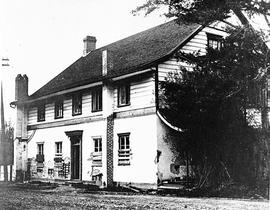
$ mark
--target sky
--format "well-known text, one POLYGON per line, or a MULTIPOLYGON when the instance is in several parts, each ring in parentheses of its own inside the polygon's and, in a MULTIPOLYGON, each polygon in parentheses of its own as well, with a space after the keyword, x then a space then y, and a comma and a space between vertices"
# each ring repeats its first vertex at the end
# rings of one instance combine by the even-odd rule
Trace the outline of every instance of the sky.
POLYGON ((130 12, 145 1, 143 0, 115 0, 111 1, 107 0, 0 0, 0 58, 9 58, 9 67, 0 67, 0 76, 3 82, 5 109, 5 116, 6 120, 14 120, 15 110, 9 107, 9 103, 14 100, 15 94, 14 80, 17 74, 26 74, 29 78, 29 94, 33 93, 62 71, 83 55, 83 38, 88 35, 96 36, 97 40, 97 48, 160 24, 169 21, 158 13, 145 17, 143 14, 134 16, 130 12))
MULTIPOLYGON (((7 121, 11 120, 15 121, 15 109, 9 108, 9 103, 15 99, 15 86, 14 82, 17 74, 26 74, 29 78, 29 94, 33 93, 74 62, 83 55, 83 38, 89 35, 97 37, 97 48, 113 42, 168 21, 162 14, 164 11, 159 11, 146 17, 143 14, 134 16, 130 12, 146 0, 0 0, 0 59, 5 58, 9 59, 9 67, 2 67, 0 64, 0 78, 3 82, 5 109, 5 117, 7 121)), ((262 25, 261 18, 256 23, 262 25)))

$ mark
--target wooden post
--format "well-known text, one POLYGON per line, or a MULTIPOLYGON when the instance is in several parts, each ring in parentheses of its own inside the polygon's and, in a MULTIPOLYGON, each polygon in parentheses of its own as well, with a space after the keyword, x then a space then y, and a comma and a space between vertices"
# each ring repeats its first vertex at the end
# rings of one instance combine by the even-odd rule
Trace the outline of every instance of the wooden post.
POLYGON ((12 182, 12 177, 13 165, 10 165, 10 182, 12 182))
POLYGON ((4 165, 4 181, 7 182, 8 180, 8 170, 7 165, 4 165))

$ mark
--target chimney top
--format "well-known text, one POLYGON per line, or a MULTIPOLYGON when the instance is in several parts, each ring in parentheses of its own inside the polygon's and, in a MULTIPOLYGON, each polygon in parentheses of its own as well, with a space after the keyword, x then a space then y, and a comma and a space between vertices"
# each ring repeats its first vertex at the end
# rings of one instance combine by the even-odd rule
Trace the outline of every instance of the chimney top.
POLYGON ((90 52, 96 49, 96 37, 92 36, 86 36, 83 40, 84 44, 84 48, 83 53, 84 56, 88 54, 90 52))
POLYGON ((86 36, 83 41, 91 41, 96 42, 96 37, 92 36, 86 36))

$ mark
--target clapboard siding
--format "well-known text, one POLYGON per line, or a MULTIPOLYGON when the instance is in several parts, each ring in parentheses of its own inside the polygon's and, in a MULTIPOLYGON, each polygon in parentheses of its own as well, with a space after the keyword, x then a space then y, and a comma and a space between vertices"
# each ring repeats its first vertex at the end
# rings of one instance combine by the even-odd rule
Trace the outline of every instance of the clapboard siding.
MULTIPOLYGON (((200 52, 201 54, 205 54, 206 53, 207 39, 207 33, 215 34, 226 37, 226 32, 212 28, 206 27, 196 35, 187 43, 179 50, 185 53, 189 53, 200 52)), ((169 72, 174 72, 179 71, 181 67, 184 67, 189 69, 193 68, 190 65, 185 62, 181 62, 173 58, 169 59, 171 60, 166 61, 163 63, 158 65, 158 69, 159 81, 164 81, 167 76, 169 72)))
MULTIPOLYGON (((101 112, 91 112, 91 92, 89 91, 82 94, 82 115, 72 116, 72 100, 71 96, 66 97, 63 102, 64 117, 59 119, 54 119, 54 102, 50 103, 47 103, 45 107, 45 122, 60 121, 63 120, 76 118, 90 116, 94 116, 100 114, 102 114, 102 110, 101 112)), ((37 122, 37 107, 32 107, 29 109, 28 116, 28 125, 39 124, 44 122, 37 122)))
POLYGON ((191 69, 191 66, 186 63, 187 62, 177 61, 179 60, 172 58, 174 59, 170 59, 170 60, 158 65, 158 69, 159 81, 164 81, 165 79, 168 75, 168 73, 174 73, 179 72, 179 71, 181 67, 185 67, 187 69, 191 69))
POLYGON ((31 107, 28 112, 28 124, 35 124, 37 121, 37 107, 31 107))
MULTIPOLYGON (((114 91, 114 111, 124 111, 128 110, 148 107, 155 106, 155 85, 153 77, 149 77, 139 81, 135 81, 131 83, 130 92, 130 98, 131 104, 130 106, 122 107, 121 108, 117 107, 117 86, 115 86, 114 91)), ((45 107, 45 121, 46 123, 51 122, 64 120, 78 118, 91 116, 102 115, 102 111, 100 112, 91 112, 91 106, 92 102, 91 91, 89 91, 82 94, 82 114, 80 115, 72 116, 72 100, 71 96, 65 96, 63 103, 64 117, 60 119, 54 119, 54 106, 55 106, 54 102, 47 103, 45 107)), ((45 123, 43 122, 37 122, 37 107, 30 107, 28 114, 28 125, 40 124, 45 123)))
POLYGON ((118 104, 117 97, 117 87, 114 88, 114 110, 115 112, 119 111, 123 111, 135 109, 148 107, 155 106, 155 82, 153 77, 149 77, 151 78, 146 78, 142 80, 130 83, 130 105, 128 106, 121 107, 117 107, 117 102, 118 104))

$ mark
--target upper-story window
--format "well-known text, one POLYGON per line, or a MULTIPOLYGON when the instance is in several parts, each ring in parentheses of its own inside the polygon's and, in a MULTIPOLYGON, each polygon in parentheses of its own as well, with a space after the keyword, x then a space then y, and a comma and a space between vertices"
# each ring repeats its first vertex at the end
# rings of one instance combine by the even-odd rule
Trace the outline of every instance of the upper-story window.
POLYGON ((217 35, 213 34, 207 33, 207 47, 210 48, 217 50, 220 50, 223 44, 223 40, 222 36, 217 35))
POLYGON ((101 111, 102 109, 102 87, 98 87, 98 88, 92 90, 92 112, 101 111))
POLYGON ((55 102, 55 119, 63 118, 63 100, 61 99, 56 101, 55 102))
POLYGON ((78 115, 82 114, 82 94, 80 93, 76 93, 78 94, 74 94, 72 98, 72 115, 78 115))
POLYGON ((118 106, 125 106, 130 105, 130 84, 126 84, 124 85, 120 85, 118 88, 118 106))
POLYGON ((38 122, 45 121, 45 103, 43 103, 38 106, 37 115, 37 120, 38 122))

